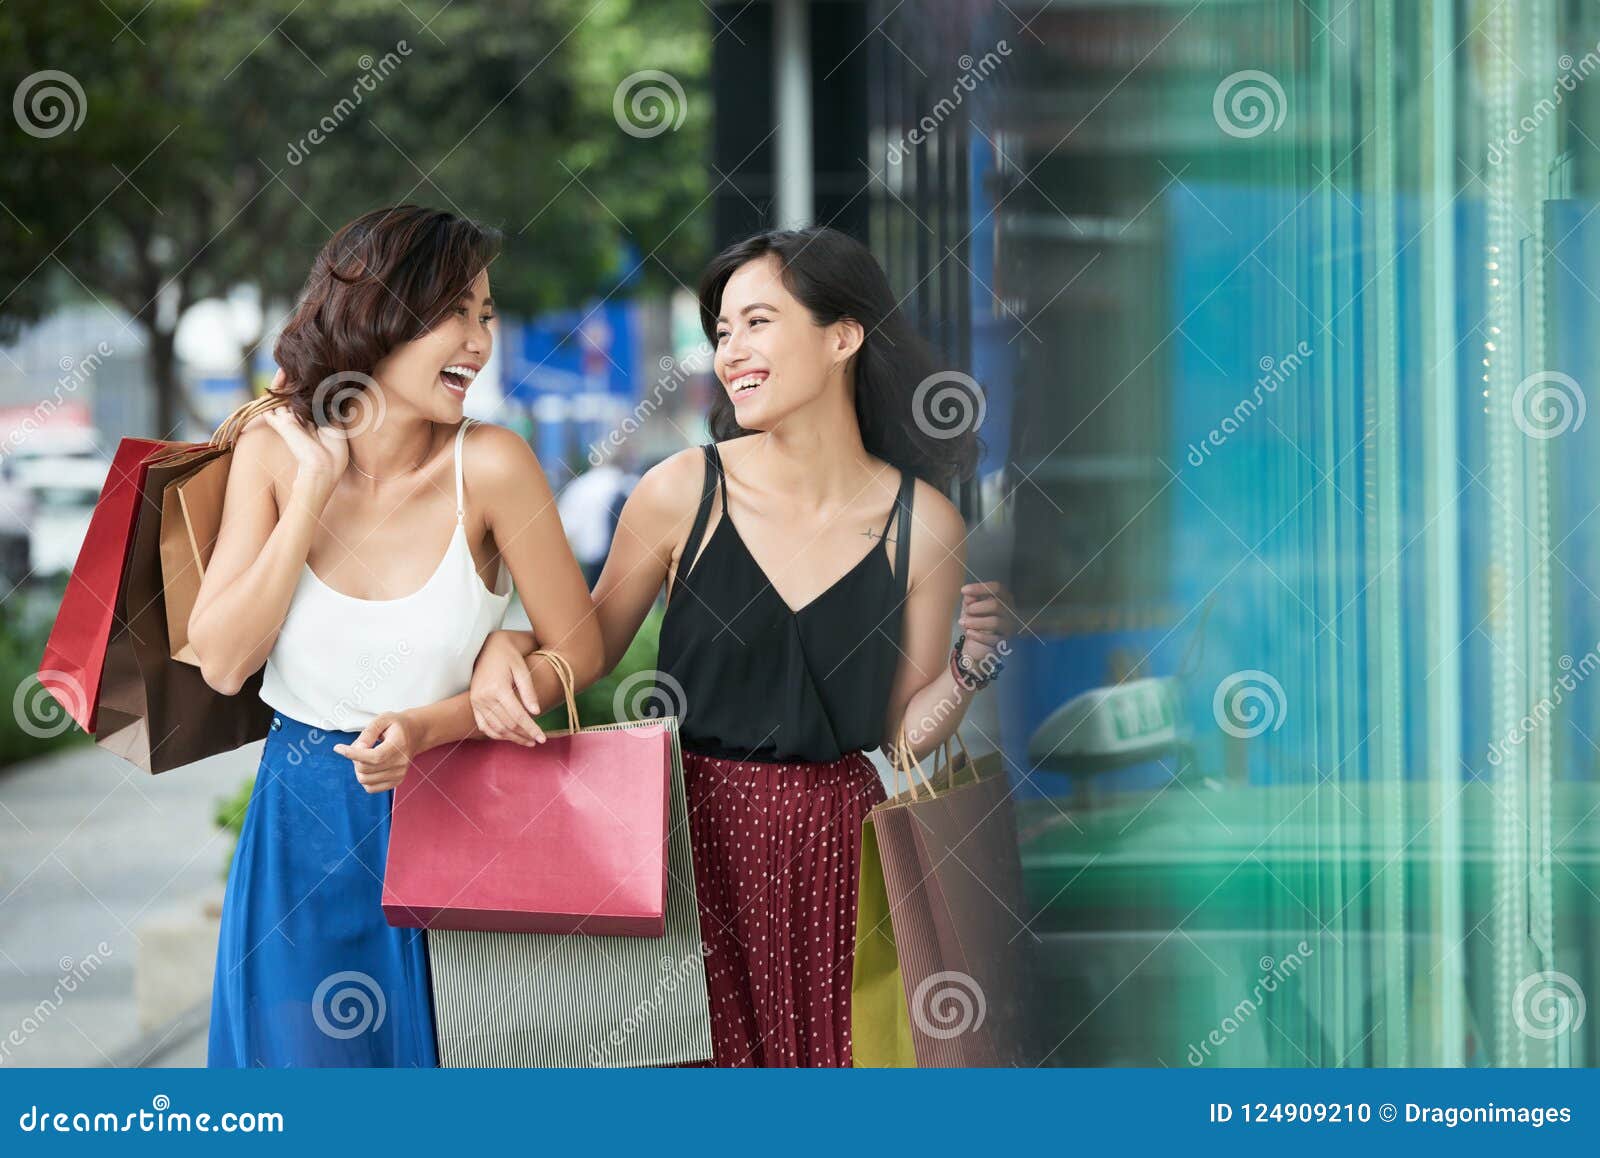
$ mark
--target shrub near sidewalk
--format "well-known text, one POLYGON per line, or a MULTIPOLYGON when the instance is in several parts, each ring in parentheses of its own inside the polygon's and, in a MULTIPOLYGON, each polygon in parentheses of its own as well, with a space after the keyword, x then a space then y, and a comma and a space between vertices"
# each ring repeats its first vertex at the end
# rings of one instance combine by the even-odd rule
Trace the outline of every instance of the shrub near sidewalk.
POLYGON ((0 690, 9 693, 9 710, 0 713, 0 768, 62 748, 91 742, 91 737, 75 725, 36 678, 39 666, 65 586, 65 576, 57 581, 36 587, 19 587, 0 602, 0 690))
MULTIPOLYGON (((578 710, 583 723, 589 725, 618 722, 614 695, 620 684, 635 673, 652 669, 657 661, 658 641, 662 612, 659 606, 651 611, 616 670, 578 695, 578 710)), ((221 873, 226 879, 254 785, 253 777, 230 796, 219 799, 215 816, 218 827, 230 832, 234 838, 221 873)), ((540 715, 538 721, 541 727, 554 730, 568 727, 565 704, 540 715)))

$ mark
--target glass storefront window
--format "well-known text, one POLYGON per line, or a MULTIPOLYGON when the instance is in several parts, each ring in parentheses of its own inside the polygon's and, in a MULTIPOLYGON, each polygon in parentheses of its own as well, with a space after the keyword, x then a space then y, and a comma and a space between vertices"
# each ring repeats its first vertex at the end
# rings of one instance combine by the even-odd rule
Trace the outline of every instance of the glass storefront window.
POLYGON ((971 367, 989 395, 985 495, 1015 540, 1011 578, 1027 625, 1000 691, 1030 907, 1027 940, 1049 1012, 1040 1055, 1047 1064, 1246 1065, 1590 1065, 1600 1044, 1584 995, 1595 991, 1600 803, 1600 495, 1586 466, 1600 459, 1600 424, 1584 417, 1600 378, 1600 10, 1562 0, 1306 0, 1300 3, 1206 0, 1198 4, 919 5, 915 15, 875 5, 898 48, 880 46, 874 141, 892 161, 874 186, 873 243, 952 360, 971 367), (1077 696, 1110 687, 1172 708, 1175 736, 1144 748, 1051 715, 1077 696), (985 58, 995 62, 920 145, 909 134, 985 58))

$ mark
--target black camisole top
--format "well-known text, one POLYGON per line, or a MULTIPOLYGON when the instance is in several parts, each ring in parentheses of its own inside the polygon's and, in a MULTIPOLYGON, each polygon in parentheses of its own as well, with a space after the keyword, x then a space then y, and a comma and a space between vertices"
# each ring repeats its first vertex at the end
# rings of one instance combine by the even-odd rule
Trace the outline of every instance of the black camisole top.
POLYGON ((900 657, 914 477, 903 469, 897 498, 879 538, 852 569, 803 607, 792 610, 777 593, 743 541, 728 510, 726 478, 716 445, 706 444, 704 490, 672 584, 659 636, 658 703, 674 703, 680 710, 679 735, 684 751, 744 761, 781 762, 826 762, 882 744, 893 675, 900 657), (700 546, 720 488, 723 513, 701 552, 700 546))

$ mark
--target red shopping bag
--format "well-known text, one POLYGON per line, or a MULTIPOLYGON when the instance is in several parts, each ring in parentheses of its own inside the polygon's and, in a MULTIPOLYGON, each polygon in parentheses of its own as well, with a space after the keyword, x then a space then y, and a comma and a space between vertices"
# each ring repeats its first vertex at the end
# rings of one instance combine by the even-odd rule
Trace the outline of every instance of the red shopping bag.
POLYGON ((86 732, 95 732, 106 653, 117 621, 117 608, 149 460, 192 448, 192 444, 124 437, 118 446, 38 668, 38 680, 86 732))
POLYGON ((666 927, 669 792, 677 734, 659 719, 584 732, 579 724, 570 669, 558 654, 539 651, 559 672, 573 729, 531 749, 509 741, 473 740, 433 748, 418 756, 394 794, 382 907, 390 925, 445 930, 511 933, 568 933, 662 937, 666 927))

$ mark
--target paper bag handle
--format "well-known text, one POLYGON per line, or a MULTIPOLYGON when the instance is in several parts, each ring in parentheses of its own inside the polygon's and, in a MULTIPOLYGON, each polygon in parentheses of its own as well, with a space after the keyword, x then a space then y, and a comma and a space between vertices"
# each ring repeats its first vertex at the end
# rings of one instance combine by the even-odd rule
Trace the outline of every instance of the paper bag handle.
POLYGON ((928 789, 930 797, 934 794, 932 784, 918 759, 913 754, 903 721, 897 739, 891 754, 891 764, 897 773, 895 783, 898 788, 898 772, 904 769, 912 798, 916 800, 919 796, 916 778, 920 778, 922 782, 928 789))
POLYGON ((940 761, 935 763, 935 776, 941 766, 948 770, 952 778, 954 774, 954 765, 952 743, 959 748, 967 767, 973 770, 974 777, 976 777, 976 767, 958 728, 942 743, 939 752, 940 761))
POLYGON ((573 733, 581 730, 574 687, 575 683, 574 673, 565 657, 554 651, 541 649, 533 652, 528 658, 536 656, 545 658, 555 670, 562 687, 568 712, 570 729, 573 733))
MULTIPOLYGON (((924 771, 920 761, 914 757, 905 727, 902 723, 894 750, 891 754, 891 762, 896 772, 896 787, 898 783, 898 773, 904 766, 913 799, 918 798, 918 788, 910 770, 914 768, 931 795, 937 795, 932 782, 924 771)), ((935 754, 934 775, 937 776, 941 767, 947 769, 952 779, 954 774, 954 755, 952 744, 959 749, 976 778, 976 766, 958 730, 941 743, 935 754)))
POLYGON ((270 391, 243 404, 227 416, 214 433, 210 441, 213 446, 224 449, 231 448, 237 440, 245 425, 254 417, 280 405, 287 405, 287 397, 270 391))

